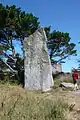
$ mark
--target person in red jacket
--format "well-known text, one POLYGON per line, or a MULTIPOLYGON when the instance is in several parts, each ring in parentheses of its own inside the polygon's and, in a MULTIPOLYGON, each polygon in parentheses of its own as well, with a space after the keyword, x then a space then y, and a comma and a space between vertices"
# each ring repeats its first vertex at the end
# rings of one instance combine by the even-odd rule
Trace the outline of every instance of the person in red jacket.
POLYGON ((73 73, 72 72, 72 76, 74 84, 74 90, 78 89, 77 90, 79 89, 78 86, 77 82, 79 77, 79 74, 77 70, 75 69, 73 73))

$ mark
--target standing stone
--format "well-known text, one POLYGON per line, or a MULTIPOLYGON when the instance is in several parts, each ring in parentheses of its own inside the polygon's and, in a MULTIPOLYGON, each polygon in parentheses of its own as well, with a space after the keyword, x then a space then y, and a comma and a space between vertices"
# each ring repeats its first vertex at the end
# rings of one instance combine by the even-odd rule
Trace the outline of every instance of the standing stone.
POLYGON ((24 66, 25 70, 25 88, 29 89, 30 90, 39 90, 46 91, 50 90, 54 83, 53 82, 52 73, 52 69, 50 59, 48 55, 48 51, 46 45, 46 40, 47 40, 45 32, 43 28, 39 28, 41 29, 36 30, 36 32, 31 35, 27 38, 25 38, 24 43, 25 59, 24 65, 25 67, 24 66))

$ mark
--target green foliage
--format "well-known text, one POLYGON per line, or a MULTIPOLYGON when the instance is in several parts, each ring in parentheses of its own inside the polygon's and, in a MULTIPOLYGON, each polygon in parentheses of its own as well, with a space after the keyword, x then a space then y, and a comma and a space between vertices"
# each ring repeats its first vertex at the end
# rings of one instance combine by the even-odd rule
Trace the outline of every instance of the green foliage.
POLYGON ((12 50, 12 52, 14 48, 13 41, 14 40, 16 39, 21 41, 22 45, 23 43, 24 37, 27 36, 28 36, 34 32, 35 32, 35 31, 39 26, 38 18, 36 17, 31 13, 25 13, 25 12, 20 9, 22 8, 17 8, 15 5, 9 6, 8 5, 4 6, 1 4, 0 5, 0 28, 2 32, 3 30, 2 36, 0 31, 0 37, 4 39, 0 40, 3 41, 4 44, 4 40, 8 41, 8 45, 10 45, 10 47, 12 50))
POLYGON ((1 23, 0 27, 1 28, 5 28, 9 38, 12 37, 17 38, 15 37, 20 38, 21 38, 29 35, 33 33, 39 26, 38 18, 36 17, 31 13, 25 13, 25 12, 20 9, 22 8, 18 8, 14 5, 10 6, 6 5, 6 7, 1 4, 0 5, 1 6, 3 7, 0 7, 0 16, 1 20, 0 25, 1 23), (2 22, 3 22, 5 23, 2 24, 2 22))
POLYGON ((48 38, 47 45, 48 43, 48 48, 51 52, 50 53, 50 58, 53 62, 57 56, 58 58, 57 62, 62 62, 62 60, 67 58, 68 56, 72 55, 76 55, 75 44, 70 42, 70 38, 71 39, 69 35, 69 33, 66 33, 54 30, 55 31, 50 32, 50 25, 49 27, 45 27, 46 34, 48 38))
MULTIPOLYGON (((2 79, 0 78, 0 84, 5 84, 6 85, 6 84, 11 84, 11 85, 19 85, 20 84, 19 81, 16 78, 15 76, 11 78, 10 75, 8 73, 6 73, 6 76, 4 72, 2 76, 3 78, 2 79)), ((1 77, 1 76, 0 77, 1 77)))

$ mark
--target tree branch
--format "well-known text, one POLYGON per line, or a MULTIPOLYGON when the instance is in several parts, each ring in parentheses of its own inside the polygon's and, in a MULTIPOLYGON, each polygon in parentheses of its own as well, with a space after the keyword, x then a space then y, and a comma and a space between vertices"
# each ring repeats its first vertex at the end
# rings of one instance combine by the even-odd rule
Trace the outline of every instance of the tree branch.
POLYGON ((14 70, 13 70, 10 65, 9 65, 4 61, 0 58, 1 61, 11 70, 14 74, 18 72, 14 70))
POLYGON ((57 61, 57 63, 59 63, 64 59, 65 59, 70 55, 67 55, 57 61))
POLYGON ((3 55, 4 55, 11 59, 16 63, 16 59, 15 59, 4 52, 2 50, 3 55))

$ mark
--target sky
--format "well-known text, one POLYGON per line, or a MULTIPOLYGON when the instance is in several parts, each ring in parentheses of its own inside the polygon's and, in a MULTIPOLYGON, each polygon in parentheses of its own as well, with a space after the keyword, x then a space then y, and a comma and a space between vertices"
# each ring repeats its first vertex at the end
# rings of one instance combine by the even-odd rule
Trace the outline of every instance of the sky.
MULTIPOLYGON (((39 18, 39 19, 41 26, 47 26, 51 25, 52 30, 58 30, 63 32, 67 32, 69 33, 71 38, 71 42, 77 43, 76 44, 76 48, 78 51, 78 56, 76 57, 70 57, 70 59, 65 59, 66 63, 62 64, 62 70, 65 72, 70 72, 72 67, 77 68, 79 64, 76 60, 80 58, 80 45, 78 43, 80 40, 80 32, 79 34, 80 30, 80 0, 0 0, 0 2, 4 4, 4 5, 9 4, 7 5, 12 5, 14 4, 18 6, 16 7, 21 7, 22 9, 23 10, 30 13, 34 13, 32 14, 34 15, 39 18)), ((18 51, 18 48, 17 49, 18 51)))

